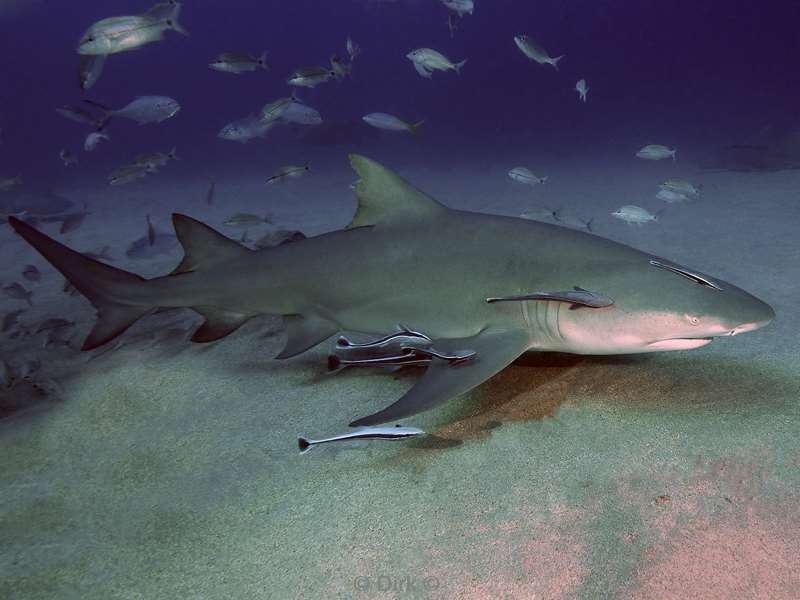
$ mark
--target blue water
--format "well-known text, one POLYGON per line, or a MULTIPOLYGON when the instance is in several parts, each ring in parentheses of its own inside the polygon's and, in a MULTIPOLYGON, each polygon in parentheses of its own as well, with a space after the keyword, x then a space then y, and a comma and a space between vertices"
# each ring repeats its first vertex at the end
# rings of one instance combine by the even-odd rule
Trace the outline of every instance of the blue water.
MULTIPOLYGON (((188 39, 169 31, 164 41, 110 57, 102 78, 86 96, 118 108, 143 93, 171 95, 180 101, 184 110, 168 123, 140 128, 128 121, 113 127, 114 142, 94 157, 99 171, 129 160, 132 152, 180 145, 183 156, 196 164, 215 161, 256 159, 263 151, 276 152, 268 143, 243 150, 215 137, 223 124, 258 110, 265 102, 286 94, 285 78, 300 65, 326 64, 333 52, 345 56, 344 41, 348 34, 363 48, 350 81, 326 83, 313 90, 300 89, 300 98, 321 111, 326 122, 353 120, 373 111, 391 112, 409 120, 426 119, 426 150, 465 139, 487 153, 510 140, 565 151, 581 148, 593 153, 624 152, 654 141, 683 147, 711 140, 729 143, 747 137, 765 125, 787 124, 795 118, 800 81, 793 58, 800 50, 796 29, 800 6, 792 2, 703 1, 651 2, 478 1, 474 14, 463 17, 452 40, 446 25, 448 10, 436 1, 371 2, 299 0, 276 2, 194 0, 184 4, 181 20, 192 36, 188 39), (271 73, 247 73, 239 77, 210 71, 206 64, 222 51, 259 52, 270 50, 271 73), (404 55, 413 48, 428 46, 455 60, 469 59, 461 75, 437 72, 430 82, 418 76, 404 55), (511 37, 519 33, 530 34, 554 56, 566 54, 559 71, 532 63, 517 50, 511 37), (579 104, 573 86, 582 77, 590 87, 588 106, 579 104)), ((0 100, 3 169, 41 176, 59 172, 58 151, 61 147, 80 149, 86 129, 55 114, 56 106, 78 103, 82 95, 76 83, 77 41, 88 26, 104 17, 144 12, 150 2, 32 2, 0 15, 0 68, 4 74, 0 100)))

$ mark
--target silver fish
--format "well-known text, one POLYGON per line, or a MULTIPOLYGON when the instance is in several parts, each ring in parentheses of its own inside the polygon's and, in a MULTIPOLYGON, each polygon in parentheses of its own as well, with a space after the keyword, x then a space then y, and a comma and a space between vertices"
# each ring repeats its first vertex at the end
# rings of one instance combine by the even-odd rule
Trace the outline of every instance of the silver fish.
POLYGON ((409 123, 391 114, 377 112, 365 115, 362 120, 368 124, 376 128, 391 131, 406 131, 416 136, 418 128, 424 123, 424 119, 414 123, 409 123))
POLYGON ((223 224, 229 227, 238 228, 243 228, 259 226, 265 224, 272 224, 272 219, 271 215, 266 215, 263 217, 248 213, 237 213, 225 220, 223 224))
POLYGON ((281 114, 281 118, 284 122, 306 125, 317 125, 322 123, 322 117, 318 111, 292 98, 290 102, 286 105, 281 114))
POLYGON ((676 150, 672 149, 660 144, 649 144, 640 149, 636 154, 637 157, 647 160, 660 160, 668 158, 672 158, 674 162, 676 159, 676 150))
POLYGON ((587 220, 564 210, 558 210, 553 213, 554 219, 560 224, 573 229, 585 229, 591 232, 594 219, 592 218, 587 220))
POLYGON ((579 100, 585 103, 587 102, 587 94, 589 90, 585 79, 580 79, 576 84, 575 89, 579 96, 579 100))
POLYGON ((209 188, 206 194, 206 203, 209 205, 213 205, 214 201, 216 186, 216 180, 209 178, 209 188))
POLYGON ((610 214, 615 217, 629 224, 641 225, 659 220, 657 214, 653 214, 641 207, 633 205, 625 205, 610 214))
POLYGON ((98 129, 102 127, 104 123, 102 119, 98 119, 95 115, 88 110, 78 106, 66 105, 56 109, 56 112, 68 119, 81 124, 87 125, 93 128, 98 129))
POLYGON ((10 367, 8 363, 4 360, 0 358, 0 389, 9 389, 13 386, 14 382, 14 378, 10 367))
POLYGON ((514 37, 514 42, 523 54, 539 64, 549 64, 558 70, 558 63, 564 58, 564 54, 554 58, 550 56, 548 52, 527 35, 518 35, 514 37))
POLYGON ((110 246, 105 246, 95 251, 90 251, 82 252, 83 255, 94 260, 100 261, 104 261, 113 262, 113 257, 109 254, 110 246))
POLYGON ((177 237, 171 234, 161 233, 156 232, 155 237, 151 243, 149 235, 144 236, 131 243, 126 250, 126 257, 137 260, 148 260, 163 255, 167 256, 172 255, 178 252, 180 247, 177 237))
POLYGON ((86 152, 90 152, 94 151, 101 140, 110 140, 110 135, 104 132, 96 131, 88 134, 85 140, 84 145, 84 149, 86 152))
POLYGON ((540 208, 536 207, 525 211, 520 214, 520 218, 545 222, 555 220, 555 210, 548 208, 540 208))
POLYGON ((0 332, 6 333, 11 330, 14 326, 18 325, 18 320, 20 315, 27 311, 24 309, 20 309, 8 313, 3 317, 2 322, 0 326, 0 332))
POLYGON ((546 182, 549 176, 538 176, 536 175, 526 167, 519 166, 511 169, 508 174, 511 179, 519 183, 530 185, 542 184, 546 182))
POLYGON ((441 0, 445 7, 446 7, 456 15, 462 17, 467 14, 473 14, 474 8, 474 4, 473 0, 441 0))
POLYGON ((298 436, 298 446, 301 454, 306 452, 316 445, 333 442, 365 440, 399 440, 411 438, 424 435, 424 431, 420 429, 412 427, 402 427, 398 425, 393 427, 360 427, 339 435, 316 439, 311 439, 304 436, 298 436))
POLYGON ((412 63, 419 74, 426 78, 431 78, 433 71, 438 70, 444 71, 455 70, 458 74, 467 61, 466 59, 459 62, 455 63, 439 52, 429 48, 419 48, 408 53, 406 56, 412 63))
POLYGON ((690 182, 682 179, 671 178, 663 181, 658 186, 663 190, 667 190, 688 196, 699 196, 702 186, 696 186, 690 182))
POLYGON ((106 60, 106 55, 82 55, 79 60, 78 71, 78 79, 81 90, 85 91, 91 88, 101 76, 106 60))
POLYGON ((77 296, 81 294, 69 281, 65 279, 62 288, 62 292, 67 294, 70 296, 77 296))
POLYGON ((150 172, 147 167, 138 165, 124 165, 111 173, 107 180, 108 184, 114 186, 123 185, 137 180, 144 177, 150 172))
POLYGON ((294 101, 294 97, 283 97, 267 104, 263 107, 259 115, 259 120, 266 123, 274 121, 282 117, 283 114, 287 107, 294 101))
POLYGON ((148 242, 151 246, 155 244, 156 236, 156 232, 153 226, 149 215, 146 215, 147 231, 147 238, 148 242))
POLYGON ((337 74, 333 71, 320 66, 300 67, 286 80, 289 85, 313 88, 320 84, 328 81, 337 74))
POLYGON ((259 249, 275 247, 284 244, 305 239, 307 238, 301 231, 293 230, 277 229, 266 234, 255 242, 255 247, 259 249))
POLYGON ((157 4, 147 12, 141 15, 115 17, 104 19, 93 24, 84 34, 81 38, 78 46, 78 53, 82 55, 107 55, 136 49, 146 44, 162 40, 165 32, 171 30, 189 36, 188 32, 182 27, 178 20, 181 9, 181 2, 170 1, 157 4))
POLYGON ((76 155, 72 154, 69 150, 65 149, 60 149, 59 156, 63 163, 65 167, 73 166, 78 164, 78 159, 76 155))
POLYGON ((29 359, 22 362, 19 366, 17 375, 19 379, 30 380, 37 372, 41 370, 42 364, 41 360, 37 359, 29 359))
POLYGON ((8 191, 20 184, 24 183, 20 175, 13 177, 0 177, 0 192, 8 191))
POLYGON ((225 140, 234 141, 245 143, 252 139, 264 136, 274 125, 274 121, 264 121, 251 114, 250 116, 232 122, 228 124, 219 132, 218 137, 225 140))
POLYGON ((142 125, 152 123, 160 123, 172 117, 180 111, 181 107, 178 101, 172 98, 164 96, 140 96, 121 108, 116 110, 94 101, 84 99, 84 102, 104 110, 107 118, 120 117, 132 120, 142 125))
POLYGON ((306 172, 310 171, 310 163, 305 163, 304 165, 300 166, 291 165, 283 167, 275 174, 271 176, 266 180, 266 184, 269 185, 280 183, 303 176, 306 172))
POLYGON ((60 318, 49 318, 40 323, 34 332, 37 334, 50 330, 69 328, 75 326, 75 322, 60 318))
POLYGON ((18 283, 15 282, 2 288, 3 292, 8 296, 14 299, 23 300, 27 302, 30 306, 34 306, 31 299, 33 292, 28 290, 18 283))
POLYGON ((457 31, 459 18, 455 13, 448 14, 448 19, 447 24, 451 39, 454 38, 455 31, 457 31))
POLYGON ((270 66, 266 63, 268 51, 264 51, 260 56, 244 53, 222 53, 216 59, 209 63, 209 68, 217 71, 235 74, 240 74, 246 72, 254 71, 261 69, 268 71, 270 66))
POLYGON ((362 54, 361 53, 361 48, 354 42, 349 35, 346 39, 346 49, 350 58, 351 63, 358 55, 362 54))
POLYGON ((668 203, 684 202, 689 200, 688 196, 682 193, 675 191, 671 189, 660 189, 658 193, 656 194, 656 198, 664 201, 668 203))
POLYGON ((86 205, 84 203, 84 208, 83 212, 73 213, 64 216, 62 222, 59 232, 62 235, 76 230, 81 226, 86 217, 90 214, 86 205))
POLYGON ((330 61, 331 69, 334 73, 336 78, 341 79, 347 76, 351 75, 351 70, 350 65, 346 63, 340 58, 338 54, 331 55, 330 61))
POLYGON ((41 281, 41 274, 39 270, 33 265, 26 265, 22 272, 22 276, 26 279, 33 282, 37 282, 41 281))
POLYGON ((36 183, 30 183, 13 188, 0 194, 0 213, 7 214, 20 214, 29 216, 56 215, 69 211, 74 205, 72 201, 56 194, 45 187, 41 187, 36 183))
POLYGON ((144 167, 150 172, 157 172, 160 167, 165 166, 169 161, 178 160, 176 148, 174 146, 169 153, 157 152, 138 155, 133 161, 132 165, 144 167))

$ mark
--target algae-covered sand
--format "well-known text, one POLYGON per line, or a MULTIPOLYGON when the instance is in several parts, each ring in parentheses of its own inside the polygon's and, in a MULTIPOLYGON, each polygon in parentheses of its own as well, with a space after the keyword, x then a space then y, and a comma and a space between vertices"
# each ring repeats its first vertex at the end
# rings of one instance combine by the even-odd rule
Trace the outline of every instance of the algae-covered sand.
MULTIPOLYGON (((607 213, 655 193, 653 169, 562 161, 550 165, 547 187, 534 195, 505 181, 506 163, 463 160, 448 169, 407 160, 396 166, 415 183, 451 206, 516 215, 538 202, 596 216, 596 232, 730 280, 770 302, 779 316, 771 326, 690 352, 602 358, 528 354, 479 389, 412 422, 433 435, 409 442, 316 448, 299 456, 295 435, 339 433, 352 418, 388 406, 416 380, 417 372, 348 371, 331 377, 325 373, 326 344, 292 361, 273 361, 283 344, 279 318, 256 319, 219 344, 192 346, 181 333, 194 318, 184 313, 157 315, 134 326, 120 347, 88 361, 66 348, 41 349, 39 342, 3 339, 3 357, 12 362, 27 355, 44 357, 41 378, 57 381, 45 396, 25 382, 3 397, 0 427, 0 591, 7 598, 663 598, 794 598, 800 586, 799 441, 800 358, 797 351, 800 212, 793 191, 799 181, 797 173, 720 174, 706 180, 702 200, 668 210, 657 225, 633 229, 613 220, 607 213)), ((346 224, 354 207, 346 161, 331 161, 307 178, 264 198, 258 174, 237 174, 219 185, 219 202, 205 207, 202 182, 164 179, 154 186, 113 193, 146 196, 148 202, 110 204, 107 190, 79 189, 96 214, 66 241, 83 248, 110 242, 116 255, 143 231, 143 214, 150 212, 163 231, 171 210, 186 212, 217 226, 235 210, 269 208, 282 224, 314 234, 346 224)), ((82 300, 61 295, 61 279, 5 227, 0 233, 4 281, 14 280, 19 264, 36 263, 44 275, 27 319, 57 314, 78 320, 82 332, 92 323, 92 309, 82 300)), ((123 259, 117 264, 150 276, 170 270, 179 258, 164 256, 141 264, 123 259)), ((18 307, 8 298, 2 312, 18 307)))

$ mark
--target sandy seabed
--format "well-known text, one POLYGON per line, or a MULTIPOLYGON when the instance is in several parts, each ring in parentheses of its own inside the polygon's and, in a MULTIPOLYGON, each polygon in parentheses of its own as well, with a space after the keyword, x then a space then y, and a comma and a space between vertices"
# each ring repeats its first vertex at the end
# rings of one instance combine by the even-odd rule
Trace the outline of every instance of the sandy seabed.
MULTIPOLYGON (((361 151, 397 169, 414 184, 452 207, 514 215, 538 205, 594 219, 595 232, 697 268, 748 289, 774 306, 778 319, 764 330, 718 341, 696 351, 625 357, 525 356, 474 392, 413 420, 433 436, 409 442, 322 447, 298 456, 296 434, 322 435, 343 431, 350 420, 392 403, 416 380, 417 372, 350 371, 329 377, 324 364, 330 342, 290 361, 274 361, 284 342, 279 317, 258 318, 218 344, 191 345, 185 332, 200 319, 188 311, 159 314, 136 324, 112 350, 83 355, 66 346, 42 348, 41 337, 2 338, 2 357, 13 366, 35 357, 43 366, 31 381, 20 382, 0 398, 0 597, 17 599, 252 598, 627 598, 797 598, 800 587, 800 440, 800 356, 797 345, 800 268, 800 172, 697 174, 690 164, 597 161, 517 155, 428 160, 405 153, 392 158, 379 144, 361 151), (681 175, 705 185, 700 201, 666 206, 654 197, 661 178, 681 175), (608 214, 625 203, 666 210, 657 224, 631 228, 608 214), (507 169, 525 163, 551 178, 534 190, 508 181, 507 169)), ((125 246, 144 234, 144 215, 149 213, 160 232, 168 232, 170 212, 184 212, 238 237, 221 223, 234 212, 272 213, 278 224, 314 235, 347 224, 356 205, 349 184, 355 179, 341 150, 318 156, 308 177, 268 190, 262 183, 269 170, 219 173, 215 205, 205 205, 205 179, 169 169, 140 183, 111 189, 88 179, 59 191, 89 205, 92 213, 80 229, 59 239, 83 251, 109 245, 116 265, 149 276, 166 273, 179 261, 179 253, 141 261, 125 258, 125 246)), ((5 226, 0 231, 0 281, 20 281, 21 266, 34 263, 44 276, 34 288, 34 306, 19 318, 28 325, 52 316, 74 319, 81 339, 94 320, 87 301, 62 294, 60 276, 5 226)), ((25 305, 3 297, 0 315, 25 305)))

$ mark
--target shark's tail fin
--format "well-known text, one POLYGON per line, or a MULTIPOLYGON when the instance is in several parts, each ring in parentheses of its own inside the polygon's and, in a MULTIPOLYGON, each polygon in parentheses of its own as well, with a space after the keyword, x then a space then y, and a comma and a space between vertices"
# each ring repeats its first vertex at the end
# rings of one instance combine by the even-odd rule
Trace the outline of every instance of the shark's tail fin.
POLYGON ((562 55, 552 59, 550 64, 554 67, 557 72, 559 70, 558 65, 558 64, 565 56, 566 55, 562 55))
MULTIPOLYGON (((165 287, 164 278, 153 280, 155 284, 148 289, 148 281, 137 275, 105 264, 87 257, 53 240, 17 218, 9 216, 9 225, 67 278, 69 282, 89 300, 97 310, 97 322, 82 346, 82 350, 90 350, 100 346, 120 335, 140 318, 166 306, 173 307, 188 306, 207 319, 193 335, 192 342, 208 342, 218 340, 234 331, 254 315, 237 313, 214 306, 194 305, 203 301, 194 294, 187 296, 185 305, 172 294, 168 305, 161 295, 165 287)), ((246 254, 251 251, 200 222, 182 215, 173 214, 173 223, 176 234, 185 251, 184 259, 170 276, 206 270, 226 260, 246 254)))
POLYGON ((465 59, 453 65, 458 75, 459 74, 460 74, 462 68, 463 68, 467 61, 467 59, 465 59))
POLYGON ((145 294, 135 292, 145 284, 144 279, 134 274, 105 264, 87 257, 63 245, 38 231, 26 223, 12 216, 8 221, 14 230, 36 249, 46 259, 67 278, 69 282, 85 296, 97 310, 97 322, 82 346, 82 350, 90 350, 104 344, 122 333, 141 317, 152 312, 159 307, 143 300, 145 294), (138 299, 129 303, 119 300, 127 297, 138 299))

